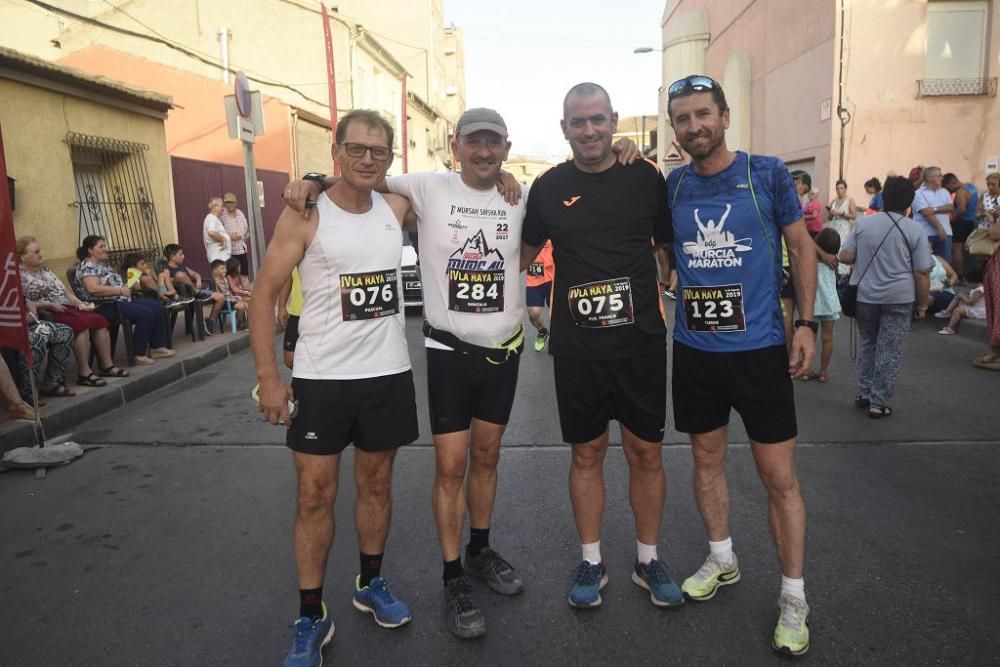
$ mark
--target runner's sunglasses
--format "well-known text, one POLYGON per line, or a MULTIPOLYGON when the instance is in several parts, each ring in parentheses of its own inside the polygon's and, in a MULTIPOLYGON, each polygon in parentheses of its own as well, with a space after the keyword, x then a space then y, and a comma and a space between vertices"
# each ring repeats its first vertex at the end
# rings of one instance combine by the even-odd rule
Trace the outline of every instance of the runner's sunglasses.
POLYGON ((702 75, 692 75, 676 81, 668 87, 668 102, 684 92, 691 91, 700 92, 709 91, 717 88, 721 88, 718 83, 708 76, 702 75))

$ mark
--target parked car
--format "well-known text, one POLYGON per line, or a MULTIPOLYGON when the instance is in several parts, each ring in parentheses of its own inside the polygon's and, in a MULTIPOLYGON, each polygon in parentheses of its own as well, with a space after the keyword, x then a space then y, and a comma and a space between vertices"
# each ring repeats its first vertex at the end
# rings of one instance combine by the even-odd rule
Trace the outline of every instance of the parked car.
POLYGON ((401 260, 402 268, 403 292, 404 307, 408 309, 413 308, 421 308, 423 304, 422 288, 417 251, 410 241, 408 234, 404 234, 404 243, 401 260))

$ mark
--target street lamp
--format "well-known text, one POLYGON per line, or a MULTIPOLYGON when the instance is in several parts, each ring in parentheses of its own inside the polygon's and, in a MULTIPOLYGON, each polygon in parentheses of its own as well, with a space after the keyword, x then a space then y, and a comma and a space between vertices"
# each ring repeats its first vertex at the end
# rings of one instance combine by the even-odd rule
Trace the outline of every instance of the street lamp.
MULTIPOLYGON (((642 130, 641 149, 643 157, 645 157, 646 149, 646 116, 644 112, 642 115, 642 130)), ((662 52, 662 49, 656 49, 652 47, 645 46, 643 47, 635 47, 632 54, 644 54, 654 52, 662 52)))

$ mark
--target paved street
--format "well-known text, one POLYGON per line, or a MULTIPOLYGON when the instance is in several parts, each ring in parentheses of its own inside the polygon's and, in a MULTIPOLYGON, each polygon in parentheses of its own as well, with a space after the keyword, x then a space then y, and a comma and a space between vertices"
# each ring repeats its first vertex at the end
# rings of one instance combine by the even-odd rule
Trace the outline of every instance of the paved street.
MULTIPOLYGON (((250 355, 244 352, 75 430, 74 441, 103 446, 42 481, 23 471, 0 474, 0 662, 4 665, 277 665, 288 648, 297 598, 290 542, 295 480, 280 428, 262 424, 248 395, 254 379, 250 355)), ((810 516, 807 578, 813 646, 805 661, 811 664, 997 664, 1000 660, 996 615, 1000 610, 1000 546, 995 516, 1000 449, 1000 414, 995 408, 1000 375, 974 369, 970 362, 983 346, 959 337, 943 338, 922 324, 911 335, 891 418, 873 422, 855 408, 847 323, 840 321, 830 384, 797 383, 800 429, 799 471, 810 516)), ((779 577, 766 523, 766 502, 746 444, 732 448, 729 465, 735 543, 744 580, 707 603, 657 610, 628 577, 635 546, 621 448, 611 450, 607 463, 608 506, 602 543, 611 579, 602 609, 578 613, 565 603, 569 571, 580 556, 566 490, 568 451, 560 442, 551 378, 551 357, 527 351, 522 363, 519 390, 501 464, 493 544, 521 571, 528 589, 520 598, 502 599, 476 586, 490 629, 481 642, 452 639, 440 622, 440 564, 429 500, 434 461, 426 412, 419 318, 407 321, 421 417, 421 439, 396 459, 394 520, 383 573, 415 612, 410 627, 384 631, 350 605, 350 589, 357 566, 352 514, 353 483, 347 454, 337 512, 339 534, 332 555, 324 594, 338 629, 325 664, 743 664, 780 664, 769 648, 779 577)), ((661 553, 679 579, 697 569, 705 555, 704 535, 691 494, 689 448, 669 423, 664 458, 670 482, 661 553)), ((731 438, 745 444, 747 435, 735 418, 731 438)))

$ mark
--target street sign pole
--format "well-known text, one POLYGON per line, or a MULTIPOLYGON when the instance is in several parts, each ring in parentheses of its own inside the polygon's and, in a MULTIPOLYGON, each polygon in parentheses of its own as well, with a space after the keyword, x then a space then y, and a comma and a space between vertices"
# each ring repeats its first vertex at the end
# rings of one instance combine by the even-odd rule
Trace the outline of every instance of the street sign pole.
POLYGON ((252 142, 243 140, 245 186, 248 205, 247 212, 250 217, 249 223, 251 235, 253 269, 252 276, 256 277, 262 264, 265 248, 265 239, 257 185, 252 142))
POLYGON ((263 124, 259 94, 250 91, 248 80, 242 72, 238 72, 235 79, 233 101, 227 101, 227 120, 231 137, 240 139, 243 147, 246 206, 252 252, 252 265, 251 276, 256 277, 262 263, 265 252, 265 239, 262 214, 258 190, 253 150, 256 135, 263 133, 263 124), (258 118, 253 118, 256 107, 258 118))

